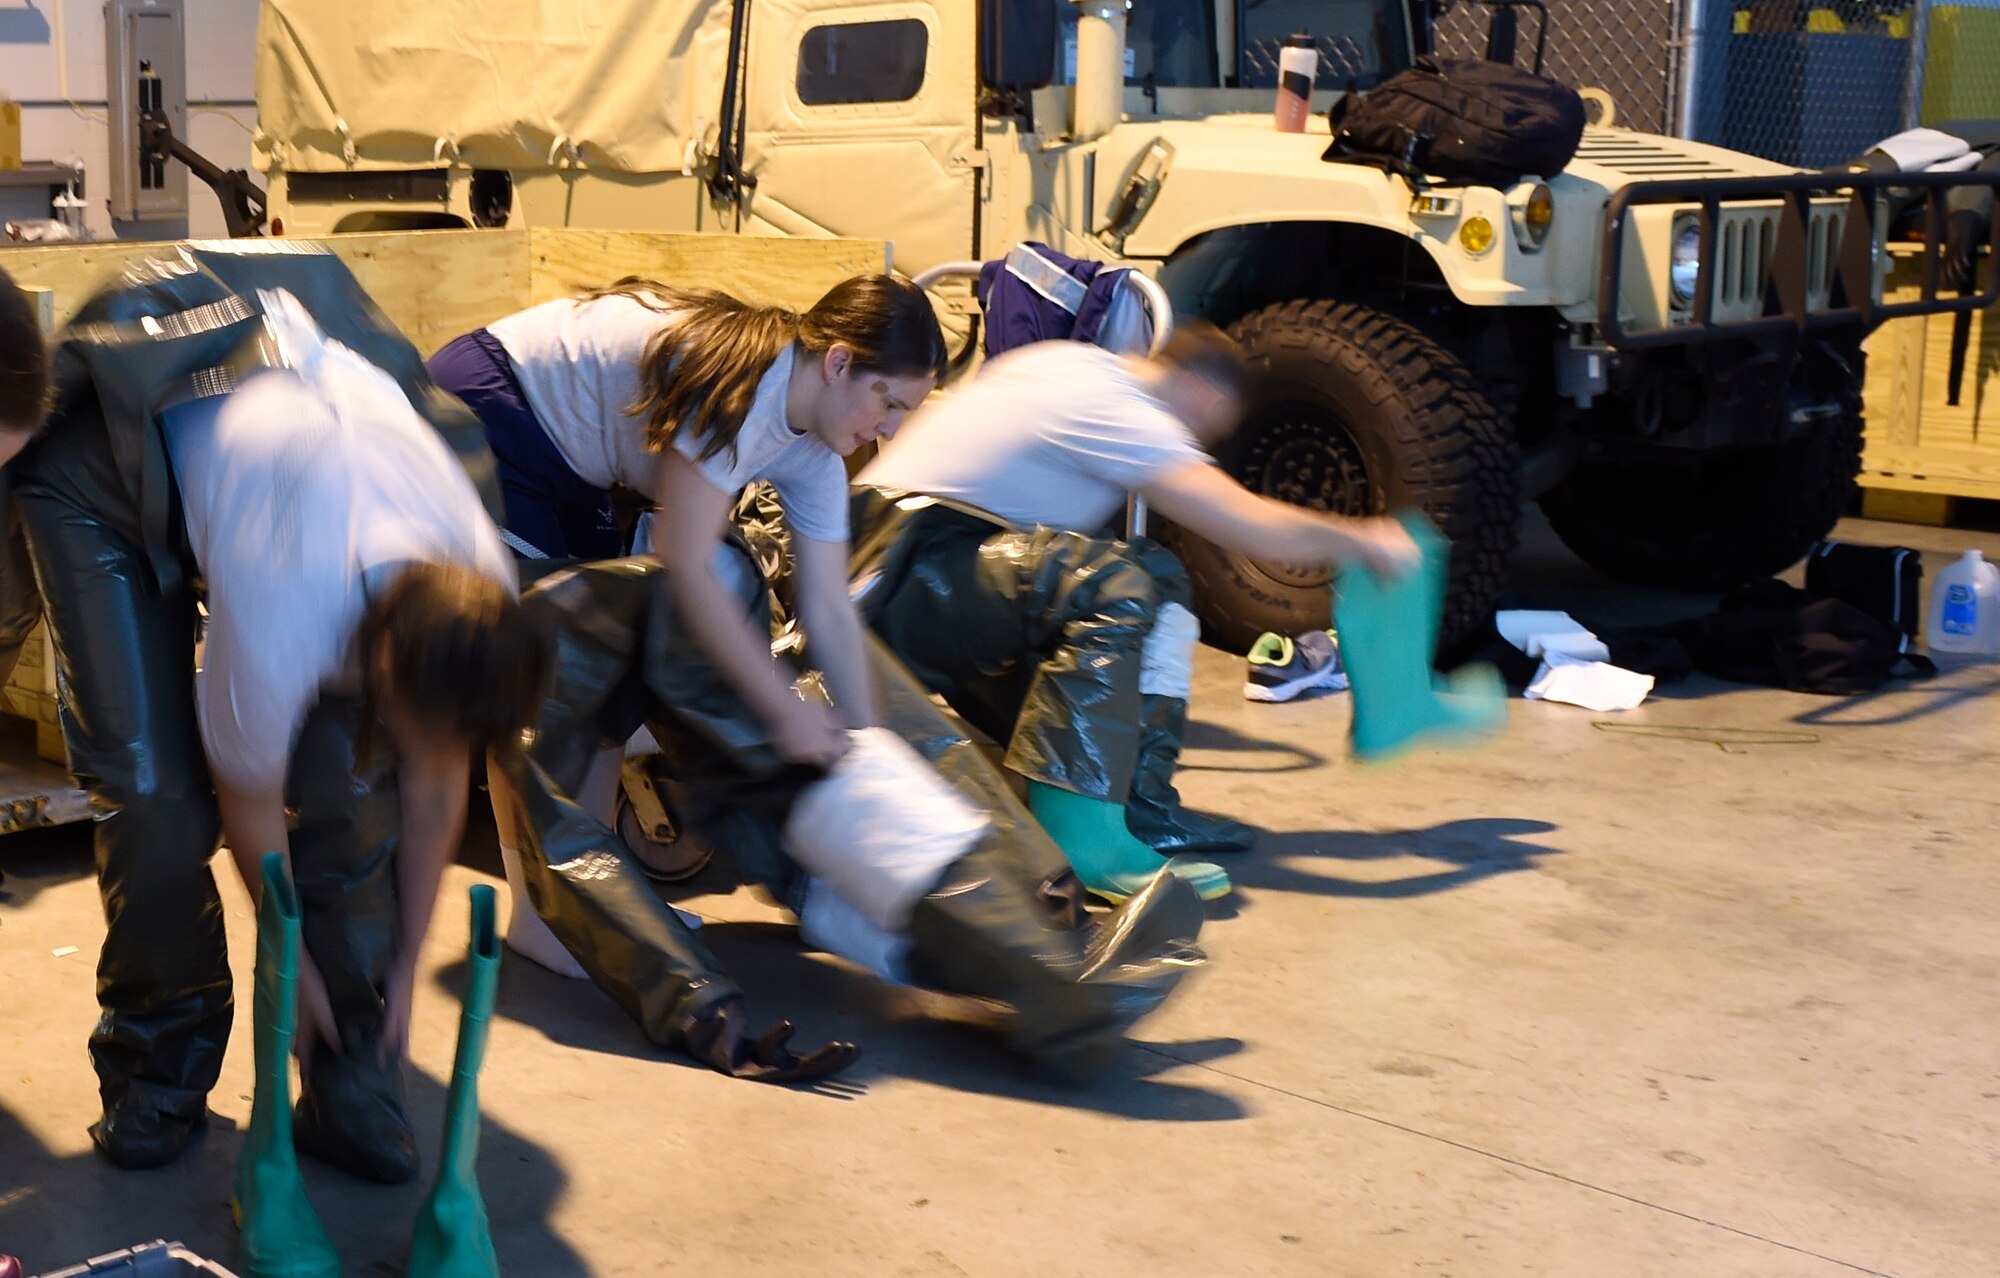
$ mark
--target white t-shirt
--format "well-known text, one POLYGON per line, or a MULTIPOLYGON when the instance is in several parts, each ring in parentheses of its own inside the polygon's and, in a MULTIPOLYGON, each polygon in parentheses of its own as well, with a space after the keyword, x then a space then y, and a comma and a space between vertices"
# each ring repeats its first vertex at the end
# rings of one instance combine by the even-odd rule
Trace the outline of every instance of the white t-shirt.
POLYGON ((228 397, 196 401, 165 414, 167 446, 177 475, 190 542, 208 587, 209 628, 197 689, 199 726, 212 772, 223 781, 251 791, 283 788, 299 729, 324 687, 358 687, 353 640, 369 601, 392 584, 401 566, 419 562, 470 565, 513 590, 516 570, 463 467, 390 376, 323 334, 289 294, 264 293, 267 320, 287 367, 260 374, 228 397))
POLYGON ((646 446, 644 420, 625 411, 640 398, 640 364, 648 345, 671 317, 628 296, 614 295, 595 299, 562 299, 535 306, 490 324, 487 329, 505 350, 524 394, 548 436, 576 475, 600 489, 621 485, 652 496, 659 460, 646 446))
MULTIPOLYGON (((648 345, 672 317, 623 294, 593 299, 568 299, 542 304, 493 323, 488 329, 505 350, 527 400, 557 449, 579 477, 602 489, 617 483, 657 500, 658 456, 647 449, 645 420, 626 411, 640 397, 640 365, 648 345)), ((785 418, 785 402, 794 365, 794 349, 787 347, 762 376, 736 445, 703 462, 695 459, 703 441, 687 432, 676 433, 675 450, 692 461, 709 482, 732 496, 757 479, 773 483, 796 535, 835 542, 847 537, 846 474, 840 458, 816 439, 795 433, 785 418)))
POLYGON ((990 361, 966 388, 928 402, 858 479, 862 484, 965 501, 1018 527, 1042 525, 1086 532, 1104 526, 1123 506, 1129 493, 1143 488, 1161 473, 1190 463, 1211 461, 1186 426, 1149 392, 1119 356, 1091 344, 1051 340, 1019 348, 990 361))

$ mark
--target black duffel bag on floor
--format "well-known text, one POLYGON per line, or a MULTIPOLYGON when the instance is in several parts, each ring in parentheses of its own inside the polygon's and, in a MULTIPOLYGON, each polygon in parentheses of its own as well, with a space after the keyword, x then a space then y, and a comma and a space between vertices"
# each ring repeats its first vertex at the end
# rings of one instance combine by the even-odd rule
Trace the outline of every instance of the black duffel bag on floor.
POLYGON ((1549 179, 1562 171, 1576 153, 1585 125, 1584 106, 1574 89, 1505 63, 1423 57, 1411 68, 1393 75, 1366 95, 1347 93, 1328 111, 1334 139, 1322 159, 1380 164, 1417 182, 1426 176, 1445 182, 1470 182, 1507 187, 1529 174, 1549 179))
POLYGON ((1902 648, 1908 649, 1917 637, 1923 568, 1920 552, 1904 546, 1868 546, 1829 540, 1817 544, 1808 552, 1804 589, 1815 598, 1834 598, 1860 609, 1899 634, 1902 648))
POLYGON ((1901 673, 1924 679, 1938 673, 1927 657, 1904 651, 1900 633, 1860 608, 1836 598, 1819 598, 1775 579, 1744 586, 1724 597, 1719 613, 1680 624, 1681 636, 1699 670, 1719 678, 1826 695, 1852 695, 1876 690, 1901 673))

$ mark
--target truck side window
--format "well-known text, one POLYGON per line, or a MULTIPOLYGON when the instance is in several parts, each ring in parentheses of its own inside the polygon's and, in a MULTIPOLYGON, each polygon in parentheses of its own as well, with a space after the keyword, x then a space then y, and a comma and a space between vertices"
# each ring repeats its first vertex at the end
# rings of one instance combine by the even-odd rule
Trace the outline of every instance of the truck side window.
POLYGON ((915 97, 923 85, 930 36, 924 23, 916 19, 889 20, 821 25, 807 30, 798 52, 797 89, 800 102, 808 106, 823 106, 903 102, 915 97))
POLYGON ((1240 86, 1250 88, 1275 88, 1278 79, 1277 60, 1286 37, 1299 30, 1312 35, 1321 57, 1316 83, 1318 89, 1370 89, 1392 73, 1411 64, 1403 7, 1388 0, 1264 0, 1245 9, 1245 26, 1238 34, 1242 44, 1240 86))

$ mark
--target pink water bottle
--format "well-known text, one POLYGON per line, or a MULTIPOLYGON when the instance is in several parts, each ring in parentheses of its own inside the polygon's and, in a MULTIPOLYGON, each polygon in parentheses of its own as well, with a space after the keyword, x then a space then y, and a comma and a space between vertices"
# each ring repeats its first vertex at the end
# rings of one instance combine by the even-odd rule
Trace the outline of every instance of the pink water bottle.
POLYGON ((1311 35, 1301 31, 1287 38, 1280 52, 1278 85, 1274 113, 1274 124, 1277 131, 1295 133, 1303 132, 1310 112, 1310 100, 1318 69, 1319 55, 1311 35))

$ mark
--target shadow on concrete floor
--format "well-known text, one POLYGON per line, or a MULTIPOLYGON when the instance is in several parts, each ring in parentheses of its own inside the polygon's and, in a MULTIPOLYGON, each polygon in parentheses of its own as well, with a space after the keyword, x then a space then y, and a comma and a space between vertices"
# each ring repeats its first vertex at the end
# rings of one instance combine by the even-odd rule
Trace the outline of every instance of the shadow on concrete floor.
POLYGON ((1328 762, 1325 756, 1288 742, 1268 740, 1246 735, 1220 723, 1191 718, 1183 742, 1183 752, 1199 750, 1254 753, 1287 757, 1278 761, 1264 761, 1239 765, 1204 761, 1199 763, 1188 762, 1184 757, 1176 772, 1200 772, 1274 774, 1309 771, 1328 762))
MULTIPOLYGON (((2000 693, 2000 676, 1978 674, 1948 657, 1940 662, 1940 673, 1935 679, 1919 679, 1901 671, 1878 691, 1842 696, 1814 697, 1812 706, 1782 721, 1812 727, 1837 728, 1879 727, 1908 723, 1952 710, 1962 704, 2000 693)), ((1772 690, 1762 685, 1731 682, 1698 673, 1676 681, 1657 685, 1648 698, 1648 704, 1673 704, 1691 708, 1698 703, 1714 703, 1734 695, 1754 695, 1772 690)))
POLYGON ((1540 820, 1495 817, 1457 820, 1431 827, 1383 831, 1324 831, 1266 834, 1250 857, 1230 860, 1227 867, 1238 888, 1367 899, 1405 899, 1454 889, 1492 876, 1534 868, 1538 857, 1561 854, 1564 850, 1519 840, 1555 831, 1560 827, 1540 820), (1453 868, 1386 879, 1355 878, 1321 869, 1334 863, 1375 862, 1398 858, 1416 858, 1444 863, 1453 868))
POLYGON ((69 825, 19 831, 0 837, 0 883, 0 907, 23 910, 44 891, 93 875, 91 823, 80 822, 69 825))
POLYGON ((1834 699, 1794 716, 1790 722, 1820 727, 1853 728, 1902 724, 1951 710, 1959 705, 2000 692, 2000 675, 1969 679, 1952 677, 1962 672, 1945 667, 1936 680, 1915 682, 1900 678, 1874 692, 1834 699))
MULTIPOLYGON (((1236 1039, 1159 1045, 1151 1054, 1134 1045, 1103 1077, 1080 1085, 1045 1080, 1004 1044, 1000 1012, 973 999, 886 984, 856 967, 802 950, 795 927, 781 922, 709 922, 700 935, 722 965, 745 989, 753 1020, 760 1028, 783 1018, 799 1025, 793 1044, 802 1051, 836 1038, 859 1042, 865 1054, 858 1063, 828 1084, 803 1089, 836 1102, 857 1099, 873 1084, 893 1079, 921 1080, 943 1088, 1150 1121, 1225 1122, 1248 1116, 1242 1104, 1228 1095, 1191 1084, 1158 1080, 1153 1076, 1189 1062, 1202 1063, 1242 1050, 1236 1039)), ((496 1015, 516 1020, 573 1049, 655 1060, 668 1069, 706 1069, 684 1056, 651 1045, 608 998, 582 983, 557 977, 510 953, 503 968, 496 1015)))
MULTIPOLYGON (((161 1238, 181 1242, 203 1257, 231 1266, 236 1260, 236 1234, 228 1206, 241 1136, 233 1121, 211 1113, 208 1127, 175 1164, 148 1171, 119 1171, 90 1151, 58 1156, 36 1139, 12 1112, 0 1109, 0 1250, 20 1257, 28 1273, 52 1272, 95 1256, 161 1238), (104 1222, 116 1220, 116 1235, 106 1233, 104 1222)), ((446 1090, 439 1081, 412 1069, 408 1107, 425 1165, 413 1183, 392 1188, 368 1184, 308 1159, 300 1159, 309 1197, 341 1253, 346 1273, 385 1277, 402 1274, 412 1223, 436 1169, 446 1090)), ((547 1222, 570 1179, 550 1152, 487 1117, 481 1124, 477 1165, 498 1258, 505 1272, 588 1275, 591 1267, 547 1222)))

